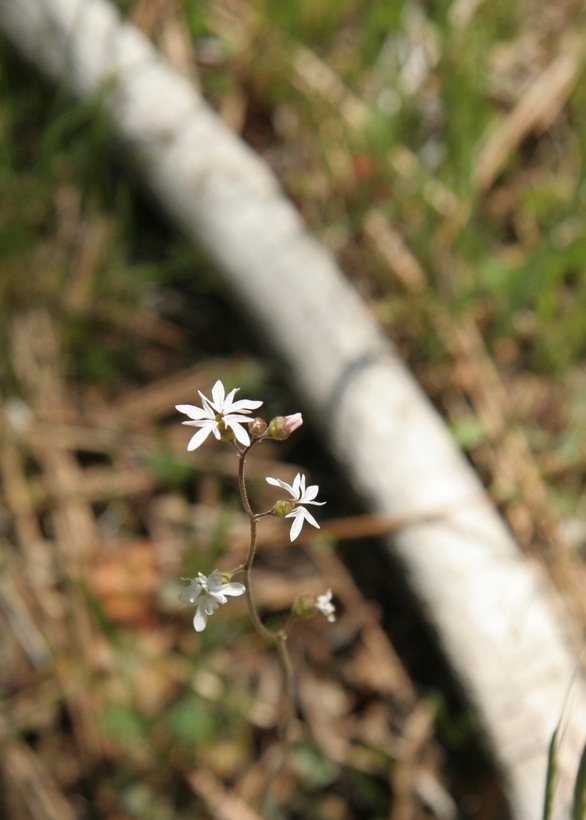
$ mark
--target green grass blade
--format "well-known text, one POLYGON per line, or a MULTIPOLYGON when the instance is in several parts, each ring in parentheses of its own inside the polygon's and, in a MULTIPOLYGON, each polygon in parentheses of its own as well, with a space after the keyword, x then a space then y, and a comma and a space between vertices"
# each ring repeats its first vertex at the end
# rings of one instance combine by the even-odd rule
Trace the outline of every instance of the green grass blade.
POLYGON ((549 746, 548 753, 548 759, 547 774, 545 788, 543 814, 543 820, 550 820, 551 814, 556 774, 556 762, 557 744, 559 725, 553 733, 549 746))
POLYGON ((573 815, 573 820, 584 820, 586 817, 586 743, 582 751, 578 768, 574 790, 573 815))

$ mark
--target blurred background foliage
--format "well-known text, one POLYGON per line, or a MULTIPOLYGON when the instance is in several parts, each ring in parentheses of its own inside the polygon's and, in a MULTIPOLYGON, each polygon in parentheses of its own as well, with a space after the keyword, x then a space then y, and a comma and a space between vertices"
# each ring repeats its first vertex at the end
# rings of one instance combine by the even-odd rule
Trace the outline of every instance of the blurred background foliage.
MULTIPOLYGON (((230 462, 208 449, 196 460, 184 457, 186 438, 173 415, 175 401, 192 401, 218 377, 263 400, 274 413, 294 410, 284 377, 241 320, 206 259, 172 231, 136 180, 101 111, 100 99, 77 103, 39 76, 0 40, 0 376, 3 384, 1 532, 5 578, 0 590, 3 631, 0 728, 5 748, 3 814, 13 818, 240 817, 255 798, 273 727, 277 670, 241 617, 218 619, 199 637, 175 602, 179 577, 214 568, 224 553, 243 549, 230 462)), ((118 6, 200 90, 214 108, 270 165, 314 232, 354 283, 466 451, 526 551, 545 563, 584 626, 581 586, 586 535, 586 353, 584 12, 582 2, 447 0, 241 2, 230 0, 119 0, 118 6)), ((301 672, 333 707, 326 729, 305 694, 300 695, 308 736, 295 749, 294 764, 270 817, 456 817, 503 818, 497 787, 477 746, 469 716, 460 714, 420 658, 413 682, 385 642, 388 680, 355 669, 368 655, 368 637, 386 641, 380 629, 376 579, 363 577, 360 592, 346 576, 329 537, 304 546, 304 568, 292 576, 332 585, 363 614, 351 627, 303 633, 301 672)), ((358 510, 308 429, 299 443, 263 454, 275 471, 308 462, 331 500, 328 516, 358 510)), ((276 580, 292 556, 272 547, 261 560, 260 596, 270 616, 285 609, 292 590, 276 580)), ((255 467, 254 493, 265 499, 255 467)))

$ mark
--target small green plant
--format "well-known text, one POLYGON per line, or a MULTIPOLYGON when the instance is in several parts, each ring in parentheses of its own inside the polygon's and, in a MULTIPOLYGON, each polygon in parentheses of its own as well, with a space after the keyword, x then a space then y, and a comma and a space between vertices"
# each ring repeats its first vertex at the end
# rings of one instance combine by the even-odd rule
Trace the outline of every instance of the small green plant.
MULTIPOLYGON (((559 748, 561 740, 561 720, 552 736, 548 752, 548 764, 547 769, 542 820, 553 820, 554 801, 558 768, 557 764, 559 748)), ((586 743, 584 744, 578 765, 572 800, 572 820, 585 820, 586 816, 586 743)))

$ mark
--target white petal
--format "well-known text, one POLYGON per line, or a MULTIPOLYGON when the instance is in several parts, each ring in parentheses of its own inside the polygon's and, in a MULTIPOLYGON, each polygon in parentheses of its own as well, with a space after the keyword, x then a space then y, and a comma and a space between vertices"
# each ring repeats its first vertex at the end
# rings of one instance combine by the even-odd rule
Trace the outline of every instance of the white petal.
POLYGON ((299 518, 302 520, 306 520, 316 528, 320 528, 319 524, 312 515, 306 508, 302 506, 298 506, 295 510, 287 515, 286 518, 294 517, 299 518))
POLYGON ((207 588, 214 591, 220 589, 222 582, 222 577, 219 569, 214 569, 210 574, 206 580, 207 584, 207 588))
POLYGON ((227 414, 231 410, 234 397, 237 391, 238 393, 239 388, 233 388, 228 394, 222 403, 222 412, 227 414))
POLYGON ((206 418, 207 413, 203 409, 196 406, 190 405, 176 405, 176 408, 178 411, 187 415, 193 419, 199 419, 206 418))
POLYGON ((200 595, 202 591, 200 586, 193 584, 180 591, 178 597, 181 602, 185 604, 193 605, 197 599, 200 595))
POLYGON ((332 602, 332 590, 328 589, 326 593, 318 596, 316 602, 316 607, 326 618, 331 624, 336 621, 335 613, 336 611, 335 606, 332 602))
POLYGON ((301 506, 301 508, 299 508, 303 510, 303 518, 309 523, 313 526, 319 529, 320 525, 309 511, 301 506))
POLYGON ((226 391, 222 383, 219 379, 212 388, 212 394, 213 402, 211 402, 215 409, 218 413, 222 413, 224 408, 224 400, 226 395, 226 391))
POLYGON ((194 435, 190 440, 187 447, 187 451, 192 451, 198 448, 206 439, 213 428, 210 426, 206 426, 199 430, 194 435))
POLYGON ((248 412, 261 406, 264 403, 261 401, 241 399, 232 403, 229 409, 231 412, 235 410, 241 412, 248 412))
POLYGON ((319 490, 319 485, 310 485, 305 491, 300 499, 301 503, 310 502, 316 497, 319 490))
POLYGON ((295 511, 286 517, 295 517, 291 529, 290 533, 290 537, 291 543, 297 538, 301 531, 303 523, 303 517, 300 515, 295 515, 295 511))
POLYGON ((224 422, 226 423, 230 421, 235 421, 241 423, 245 423, 249 424, 254 420, 248 416, 236 413, 230 413, 228 414, 224 414, 223 417, 224 422))
POLYGON ((293 484, 293 493, 295 498, 300 499, 302 495, 305 491, 305 477, 300 473, 298 473, 295 478, 293 484))
POLYGON ((248 434, 244 428, 238 423, 227 419, 229 418, 225 418, 224 420, 227 426, 231 428, 236 438, 239 442, 245 446, 250 446, 250 439, 248 434))
POLYGON ((219 411, 214 408, 213 403, 200 393, 202 400, 203 407, 207 417, 214 420, 216 416, 219 411))
POLYGON ((196 632, 200 632, 204 630, 206 626, 207 622, 207 614, 203 608, 200 605, 197 609, 193 619, 193 625, 196 632))
POLYGON ((291 496, 296 497, 296 493, 291 486, 282 480, 269 477, 267 477, 266 480, 269 484, 279 487, 286 490, 291 496))
POLYGON ((222 592, 226 595, 235 596, 239 596, 245 593, 245 587, 242 583, 236 582, 230 582, 222 586, 222 592))

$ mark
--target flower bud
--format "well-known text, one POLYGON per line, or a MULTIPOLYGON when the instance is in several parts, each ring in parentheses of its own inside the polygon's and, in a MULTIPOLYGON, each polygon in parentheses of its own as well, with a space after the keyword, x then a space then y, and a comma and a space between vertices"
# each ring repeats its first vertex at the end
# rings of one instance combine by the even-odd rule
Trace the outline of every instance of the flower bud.
POLYGON ((285 440, 296 430, 303 424, 303 420, 301 412, 286 416, 278 416, 272 419, 268 426, 268 433, 266 437, 277 440, 285 440))
POLYGON ((266 431, 268 426, 265 420, 260 417, 256 417, 249 425, 249 434, 252 439, 257 439, 264 435, 266 431))

